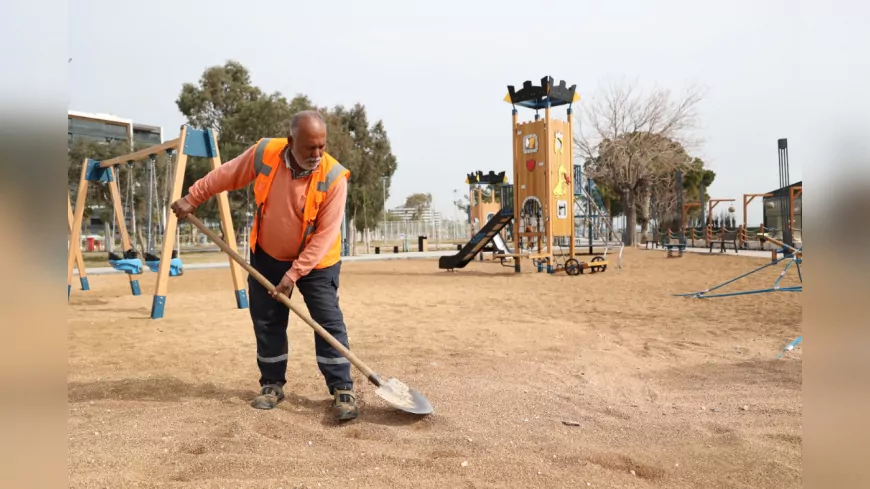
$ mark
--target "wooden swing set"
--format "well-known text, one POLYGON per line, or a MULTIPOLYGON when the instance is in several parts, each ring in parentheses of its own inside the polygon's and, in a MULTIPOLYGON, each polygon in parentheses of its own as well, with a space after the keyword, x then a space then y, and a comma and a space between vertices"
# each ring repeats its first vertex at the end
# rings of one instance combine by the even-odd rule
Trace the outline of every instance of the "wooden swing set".
MULTIPOLYGON (((177 155, 171 181, 170 202, 176 201, 181 195, 188 156, 210 158, 212 170, 218 168, 221 164, 217 140, 212 129, 199 130, 183 124, 178 138, 128 154, 102 161, 87 159, 83 162, 74 211, 70 207, 70 246, 68 252, 68 301, 71 288, 74 266, 79 269, 83 290, 88 290, 80 246, 81 233, 89 183, 108 184, 125 256, 111 262, 114 268, 126 272, 129 278, 133 295, 141 295, 137 275, 141 273, 141 264, 126 228, 118 184, 115 175, 115 167, 150 161, 163 152, 177 155)), ((164 317, 170 272, 173 265, 173 251, 177 233, 177 218, 173 212, 167 211, 164 234, 151 313, 152 320, 164 317)), ((222 191, 217 197, 222 229, 226 243, 237 252, 227 193, 222 191)), ((249 307, 241 267, 229 258, 229 264, 235 292, 237 307, 243 309, 249 307)))

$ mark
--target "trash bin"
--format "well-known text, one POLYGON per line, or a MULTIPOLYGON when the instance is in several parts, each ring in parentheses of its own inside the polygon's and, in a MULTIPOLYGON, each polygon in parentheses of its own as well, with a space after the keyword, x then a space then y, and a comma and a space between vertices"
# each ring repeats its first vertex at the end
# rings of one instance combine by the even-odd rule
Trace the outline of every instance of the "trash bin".
POLYGON ((428 242, 428 237, 426 236, 418 236, 418 251, 422 252, 429 251, 427 250, 428 242))
POLYGON ((87 237, 86 240, 86 250, 89 252, 93 252, 94 250, 95 239, 92 237, 87 237))

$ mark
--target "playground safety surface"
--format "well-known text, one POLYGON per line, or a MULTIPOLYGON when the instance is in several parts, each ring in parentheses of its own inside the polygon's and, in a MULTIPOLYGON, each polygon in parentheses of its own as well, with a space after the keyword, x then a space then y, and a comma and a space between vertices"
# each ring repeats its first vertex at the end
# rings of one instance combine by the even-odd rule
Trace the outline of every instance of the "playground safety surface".
MULTIPOLYGON (((437 259, 345 262, 341 277, 341 301, 353 349, 375 368, 396 376, 425 393, 437 411, 424 419, 392 409, 373 394, 373 387, 354 370, 362 410, 358 420, 335 426, 329 415, 330 400, 315 362, 312 330, 291 315, 287 399, 273 412, 248 407, 257 390, 255 343, 248 311, 236 309, 230 277, 225 269, 195 270, 170 280, 165 319, 149 320, 155 273, 141 275, 142 296, 132 297, 124 275, 98 275, 90 278, 91 292, 73 289, 68 310, 68 464, 70 487, 336 487, 686 487, 801 487, 802 415, 801 346, 777 361, 781 348, 801 334, 801 294, 771 294, 702 300, 674 297, 670 294, 704 289, 765 263, 765 259, 721 254, 690 253, 668 260, 663 252, 625 249, 623 269, 575 277, 534 273, 532 265, 519 275, 495 262, 474 262, 454 273, 438 270, 437 259)), ((733 285, 748 288, 770 287, 780 270, 774 266, 733 285)), ((797 277, 786 277, 782 285, 793 285, 797 277)))

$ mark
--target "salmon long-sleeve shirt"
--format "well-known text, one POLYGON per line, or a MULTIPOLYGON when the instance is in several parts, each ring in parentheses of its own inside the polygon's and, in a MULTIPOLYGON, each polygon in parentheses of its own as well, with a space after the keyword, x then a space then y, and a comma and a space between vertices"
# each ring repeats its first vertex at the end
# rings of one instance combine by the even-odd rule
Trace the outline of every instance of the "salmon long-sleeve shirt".
MULTIPOLYGON (((341 178, 334 183, 327 193, 318 212, 316 230, 312 233, 310 241, 301 254, 298 254, 303 232, 303 211, 311 174, 294 178, 292 171, 284 164, 279 164, 272 171, 277 171, 268 196, 267 207, 260 224, 257 245, 275 259, 294 262, 286 274, 294 283, 306 275, 321 261, 335 241, 339 234, 347 196, 347 179, 341 178)), ((255 179, 254 160, 255 145, 248 148, 244 153, 213 170, 192 185, 186 198, 190 204, 196 207, 218 193, 243 188, 255 179)))

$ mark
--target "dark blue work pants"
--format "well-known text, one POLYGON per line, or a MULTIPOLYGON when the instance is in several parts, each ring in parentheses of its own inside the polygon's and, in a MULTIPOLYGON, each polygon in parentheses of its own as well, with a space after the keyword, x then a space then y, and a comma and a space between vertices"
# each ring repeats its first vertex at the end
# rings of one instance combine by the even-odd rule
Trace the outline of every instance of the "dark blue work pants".
MULTIPOLYGON (((269 296, 268 292, 255 278, 248 276, 250 311, 257 343, 257 362, 261 374, 260 385, 271 384, 285 385, 287 360, 290 352, 287 333, 290 310, 281 302, 269 296)), ((337 294, 341 261, 329 267, 311 270, 309 274, 299 279, 295 287, 302 295, 311 317, 343 345, 349 348, 347 331, 339 305, 337 294)), ((316 359, 319 368, 324 377, 330 394, 336 389, 351 389, 353 385, 349 361, 314 331, 316 359)), ((252 266, 276 286, 291 266, 292 262, 279 261, 265 253, 261 248, 257 248, 251 259, 252 266)))

